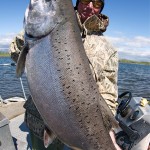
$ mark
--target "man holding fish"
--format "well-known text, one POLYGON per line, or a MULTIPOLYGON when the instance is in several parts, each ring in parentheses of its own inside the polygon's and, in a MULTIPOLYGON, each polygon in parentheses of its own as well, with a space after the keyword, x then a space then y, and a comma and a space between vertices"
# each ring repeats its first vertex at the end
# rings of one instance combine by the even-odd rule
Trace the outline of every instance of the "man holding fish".
MULTIPOLYGON (((60 64, 55 64, 61 68, 68 65, 65 69, 70 69, 69 65, 73 62, 78 63, 79 60, 79 65, 72 68, 79 69, 78 73, 82 80, 82 74, 80 75, 84 67, 80 69, 80 65, 84 62, 88 63, 90 67, 90 71, 87 69, 85 72, 86 74, 91 72, 98 87, 99 92, 106 102, 114 115, 116 107, 117 91, 117 79, 118 63, 117 52, 107 40, 103 37, 103 32, 105 32, 108 25, 109 21, 108 17, 100 13, 103 9, 104 5, 104 0, 77 0, 75 11, 77 17, 77 21, 79 26, 83 44, 88 60, 81 60, 75 59, 75 61, 70 57, 70 53, 66 54, 68 63, 60 67, 60 64), (71 58, 72 62, 69 62, 71 58)), ((72 106, 74 101, 77 101, 76 106, 81 98, 83 94, 79 95, 70 95, 72 91, 67 91, 71 85, 67 85, 66 89, 61 89, 64 91, 69 93, 65 99, 73 97, 81 97, 72 99, 73 102, 69 102, 70 108, 65 111, 73 113, 71 109, 75 110, 76 114, 83 116, 89 121, 84 125, 84 122, 80 117, 79 122, 81 122, 79 130, 81 127, 86 129, 84 134, 80 134, 82 142, 80 143, 74 138, 69 140, 70 135, 66 133, 66 137, 58 133, 55 128, 56 124, 52 125, 46 118, 48 114, 45 114, 42 109, 47 109, 48 102, 45 106, 42 104, 37 104, 39 102, 36 97, 37 94, 34 94, 35 88, 31 83, 32 77, 29 70, 32 60, 26 63, 29 84, 31 91, 32 99, 31 96, 25 105, 26 111, 26 117, 25 119, 29 128, 31 131, 33 145, 33 149, 44 149, 44 145, 47 147, 52 141, 57 136, 62 142, 66 144, 70 147, 74 149, 101 149, 114 150, 113 141, 115 144, 114 137, 112 142, 109 135, 109 131, 115 123, 113 116, 106 107, 107 107, 103 101, 100 96, 100 107, 98 103, 96 107, 98 107, 97 111, 104 111, 98 113, 102 114, 98 117, 96 112, 92 112, 95 117, 94 122, 97 116, 104 124, 100 124, 102 131, 102 140, 96 141, 100 138, 96 135, 93 136, 94 133, 88 131, 93 127, 96 127, 94 132, 98 132, 96 128, 97 121, 93 126, 89 123, 92 118, 87 115, 84 115, 77 112, 83 109, 78 106, 76 108, 72 106), (84 135, 87 131, 87 138, 84 139, 84 135), (89 140, 91 133, 93 140, 89 140), (33 120, 37 120, 38 123, 33 122, 33 120), (87 142, 91 142, 93 144, 87 144, 87 142), (36 125, 40 122, 41 126, 36 125), (43 147, 40 143, 44 142, 43 147), (35 103, 31 102, 33 97, 34 102, 35 103), (104 139, 103 134, 107 138, 104 139), (51 133, 51 126, 53 131, 51 133), (41 113, 39 115, 38 111, 41 113), (42 118, 40 115, 42 113, 42 118), (104 140, 107 141, 103 143, 104 140), (108 120, 110 121, 108 124, 108 120)), ((43 45, 48 43, 44 41, 39 40, 49 34, 54 34, 53 31, 60 22, 63 22, 62 27, 66 22, 61 20, 61 17, 65 17, 63 15, 59 18, 51 19, 52 15, 57 15, 60 13, 64 13, 63 10, 64 5, 60 6, 61 10, 55 13, 55 9, 58 9, 58 6, 56 6, 55 1, 44 1, 44 2, 40 0, 36 1, 31 0, 30 5, 26 12, 25 17, 25 42, 29 43, 29 57, 34 54, 34 52, 30 54, 30 49, 32 49, 36 44, 41 42, 41 45, 38 45, 40 48, 40 52, 44 54, 43 45), (37 10, 41 3, 45 3, 43 9, 44 7, 47 12, 50 7, 53 8, 51 12, 50 19, 53 21, 47 21, 43 26, 36 23, 36 17, 43 16, 39 19, 48 19, 49 15, 45 16, 41 15, 37 10), (32 24, 33 15, 34 17, 34 24, 32 24), (47 26, 47 24, 51 24, 51 27, 47 26), (46 25, 48 29, 44 29, 46 25), (38 32, 35 32, 37 28, 38 32), (34 13, 37 11, 39 13, 34 13), (32 38, 34 39, 32 42, 32 38)), ((24 40, 23 38, 22 40, 23 34, 16 37, 15 41, 11 45, 11 55, 14 60, 14 54, 16 54, 16 50, 26 49, 18 46, 20 42, 21 44, 24 40)), ((95 88, 88 86, 87 90, 84 89, 83 83, 86 79, 83 78, 83 82, 81 82, 80 84, 76 76, 72 80, 72 85, 77 79, 77 83, 81 85, 79 90, 84 92, 87 96, 86 98, 90 99, 88 94, 95 94, 91 93, 89 89, 92 89, 91 92, 95 92, 95 88), (86 92, 89 90, 87 94, 86 92)), ((64 145, 56 139, 47 149, 63 149, 64 145)), ((90 105, 94 110, 95 106, 95 99, 98 97, 93 97, 94 104, 93 102, 92 106, 88 100, 86 107, 83 100, 81 103, 86 110, 90 109, 87 105, 90 105)), ((58 44, 53 46, 58 53, 61 53, 56 46, 63 41, 58 41, 61 37, 55 36, 55 40, 58 44)), ((64 76, 59 76, 60 80, 63 84, 56 83, 57 85, 62 86, 68 83, 67 81, 61 81, 64 76)), ((93 81, 89 75, 89 83, 91 81, 93 86, 93 81)), ((42 56, 38 55, 43 58, 41 59, 46 59, 43 54, 42 56)), ((67 122, 62 128, 63 130, 66 125, 68 127, 67 122)), ((72 132, 75 132, 75 128, 71 128, 72 132)), ((115 143, 116 149, 120 149, 115 143)), ((74 85, 71 89, 76 90, 74 85)), ((111 131, 110 135, 113 137, 113 133, 111 131)), ((65 46, 64 51, 68 51, 65 46)), ((73 78, 74 74, 70 71, 72 76, 73 78)), ((51 122, 53 122, 52 117, 50 117, 51 122)), ((60 60, 65 58, 58 57, 60 60)), ((64 108, 69 105, 66 103, 64 108)), ((89 111, 85 111, 84 113, 89 113, 89 111)), ((64 45, 68 44, 64 41, 64 45)), ((21 60, 17 62, 21 64, 21 60)), ((52 94, 50 96, 55 99, 52 94)), ((32 58, 27 58, 28 61, 32 58)), ((61 32, 58 31, 57 35, 61 32)), ((70 23, 67 27, 70 27, 70 23)), ((74 42, 77 40, 71 40, 74 42)), ((54 57, 57 54, 53 54, 54 57)), ((40 82, 41 84, 46 83, 40 82)), ((58 118, 60 117, 58 113, 58 118)), ((79 123, 74 123, 77 125, 79 123)), ((58 0, 58 2, 62 0, 58 0)), ((65 27, 62 29, 66 29, 65 27)), ((38 60, 34 60, 35 62, 38 60)), ((61 100, 61 94, 60 97, 61 100)))

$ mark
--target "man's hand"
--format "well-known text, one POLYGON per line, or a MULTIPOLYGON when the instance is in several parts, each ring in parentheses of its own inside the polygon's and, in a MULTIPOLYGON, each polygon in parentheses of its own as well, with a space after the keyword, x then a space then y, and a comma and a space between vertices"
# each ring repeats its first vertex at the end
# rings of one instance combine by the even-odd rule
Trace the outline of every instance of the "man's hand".
POLYGON ((150 143, 149 146, 147 150, 150 150, 150 143))
POLYGON ((115 135, 114 131, 112 130, 111 129, 109 133, 113 143, 116 149, 117 150, 122 150, 118 145, 116 142, 115 135))

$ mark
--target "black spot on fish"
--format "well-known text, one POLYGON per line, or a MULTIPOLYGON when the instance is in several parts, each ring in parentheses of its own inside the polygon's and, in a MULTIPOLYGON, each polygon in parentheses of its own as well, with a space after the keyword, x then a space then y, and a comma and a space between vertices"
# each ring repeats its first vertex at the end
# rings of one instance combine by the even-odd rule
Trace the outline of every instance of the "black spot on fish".
POLYGON ((78 108, 80 107, 76 107, 76 110, 80 109, 78 108))
POLYGON ((83 127, 84 126, 80 126, 81 130, 83 127))
POLYGON ((86 127, 87 130, 89 130, 89 127, 86 127))
POLYGON ((100 109, 96 109, 96 112, 100 111, 98 110, 100 109))
POLYGON ((77 99, 73 99, 73 102, 77 101, 75 100, 77 99))
POLYGON ((82 118, 81 120, 78 121, 81 122, 82 122, 82 118))
POLYGON ((82 88, 81 91, 84 91, 84 88, 82 88))
POLYGON ((70 70, 70 68, 66 68, 66 70, 70 70))

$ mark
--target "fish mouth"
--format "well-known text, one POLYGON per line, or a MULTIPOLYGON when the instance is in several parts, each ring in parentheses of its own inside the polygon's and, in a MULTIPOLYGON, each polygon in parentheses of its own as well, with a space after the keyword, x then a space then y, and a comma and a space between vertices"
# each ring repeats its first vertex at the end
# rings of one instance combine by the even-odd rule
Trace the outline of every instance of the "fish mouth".
POLYGON ((56 25, 58 21, 58 17, 56 15, 56 6, 53 5, 55 4, 51 4, 51 0, 47 1, 35 0, 31 0, 30 4, 26 10, 24 20, 24 25, 25 31, 27 34, 37 38, 38 37, 40 38, 45 36, 51 32, 52 30, 56 25))

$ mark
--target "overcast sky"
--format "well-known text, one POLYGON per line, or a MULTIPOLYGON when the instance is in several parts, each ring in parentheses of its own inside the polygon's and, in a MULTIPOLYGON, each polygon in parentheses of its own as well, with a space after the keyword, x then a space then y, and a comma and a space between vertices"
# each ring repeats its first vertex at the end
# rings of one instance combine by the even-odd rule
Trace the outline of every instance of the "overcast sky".
MULTIPOLYGON (((104 9, 102 13, 108 16, 110 20, 110 22, 109 26, 107 30, 104 34, 118 50, 120 58, 124 58, 128 59, 144 61, 150 61, 150 0, 142 0, 144 1, 138 0, 105 0, 105 5, 104 9)), ((8 46, 12 39, 23 27, 23 19, 25 10, 29 2, 29 0, 4 0, 6 1, 1 1, 0 10, 0 19, 1 17, 0 26, 0 51, 4 50, 8 51, 8 46)), ((73 4, 75 4, 75 0, 73 0, 73 4)))

